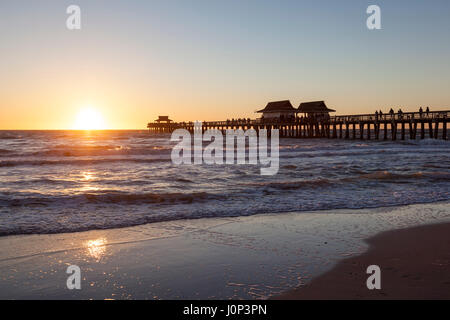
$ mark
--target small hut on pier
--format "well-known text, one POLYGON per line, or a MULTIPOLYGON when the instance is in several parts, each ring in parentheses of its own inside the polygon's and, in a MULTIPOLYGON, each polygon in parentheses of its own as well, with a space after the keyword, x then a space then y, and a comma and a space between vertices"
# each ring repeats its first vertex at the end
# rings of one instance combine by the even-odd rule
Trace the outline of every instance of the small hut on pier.
POLYGON ((329 109, 326 105, 324 101, 315 101, 311 102, 304 102, 300 104, 296 112, 297 113, 303 113, 305 117, 314 118, 328 118, 330 112, 335 112, 335 110, 331 109, 329 109))
POLYGON ((291 119, 295 118, 296 109, 292 105, 289 100, 279 101, 269 102, 264 109, 259 110, 257 113, 262 113, 262 119, 268 119, 275 120, 273 119, 284 120, 291 119))
POLYGON ((158 116, 158 119, 154 121, 156 122, 159 123, 171 123, 172 121, 173 120, 169 119, 169 116, 158 116))

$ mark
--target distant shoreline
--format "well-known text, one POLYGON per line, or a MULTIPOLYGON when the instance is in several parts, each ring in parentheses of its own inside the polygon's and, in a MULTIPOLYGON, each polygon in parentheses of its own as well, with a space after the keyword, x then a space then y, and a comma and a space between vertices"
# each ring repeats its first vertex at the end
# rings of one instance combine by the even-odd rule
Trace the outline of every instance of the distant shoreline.
POLYGON ((349 258, 340 262, 330 271, 315 278, 308 284, 275 297, 275 299, 300 299, 304 300, 317 299, 430 299, 450 299, 450 223, 441 223, 383 232, 366 240, 370 246, 368 251, 358 256, 349 258), (381 290, 369 290, 366 286, 366 280, 370 275, 366 273, 366 268, 372 264, 379 265, 381 272, 381 290))

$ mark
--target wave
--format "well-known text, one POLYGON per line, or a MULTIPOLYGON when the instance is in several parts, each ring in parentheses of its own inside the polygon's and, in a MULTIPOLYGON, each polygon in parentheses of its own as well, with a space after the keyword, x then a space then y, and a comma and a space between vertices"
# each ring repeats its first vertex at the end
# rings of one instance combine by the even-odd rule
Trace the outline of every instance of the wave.
POLYGON ((365 179, 374 180, 394 180, 417 179, 430 179, 438 181, 441 180, 446 181, 450 181, 450 172, 420 172, 422 171, 417 172, 401 174, 397 173, 393 173, 388 171, 377 171, 370 173, 362 174, 358 177, 365 179))
POLYGON ((152 193, 134 194, 118 192, 111 192, 113 193, 91 194, 87 194, 81 195, 90 203, 114 203, 137 204, 144 204, 167 203, 171 204, 178 203, 176 204, 185 203, 202 202, 207 200, 218 199, 218 196, 204 192, 182 193, 164 193, 160 194, 156 193, 152 193))
POLYGON ((260 187, 284 190, 293 190, 303 188, 319 188, 329 186, 334 186, 338 184, 347 184, 349 183, 354 184, 360 181, 369 180, 388 181, 392 180, 396 181, 400 180, 417 179, 417 180, 424 179, 435 181, 450 181, 450 173, 446 172, 428 172, 398 173, 394 173, 387 171, 378 171, 370 173, 361 173, 360 175, 340 178, 319 178, 307 180, 282 181, 278 182, 264 181, 266 182, 259 182, 241 183, 240 185, 251 187, 260 187))
POLYGON ((170 207, 170 214, 165 210, 135 210, 121 206, 117 207, 111 206, 107 208, 94 208, 79 210, 72 212, 67 210, 50 213, 41 213, 37 215, 33 213, 26 214, 20 222, 13 219, 8 223, 0 223, 0 236, 24 234, 44 234, 78 232, 85 231, 128 227, 160 222, 193 219, 220 217, 232 217, 249 216, 257 214, 272 214, 294 212, 321 212, 326 213, 336 210, 348 209, 350 215, 354 209, 368 209, 440 202, 449 202, 448 196, 441 196, 430 199, 410 199, 398 202, 384 203, 374 203, 350 202, 346 201, 336 204, 321 203, 317 205, 307 204, 303 205, 291 203, 281 206, 248 207, 238 211, 231 208, 217 206, 204 210, 187 210, 187 207, 170 207))
POLYGON ((302 188, 316 188, 333 185, 337 180, 322 178, 318 178, 320 179, 304 180, 291 181, 273 182, 268 182, 250 183, 244 184, 250 187, 262 187, 267 190, 267 189, 290 190, 294 190, 302 188))
POLYGON ((84 204, 122 204, 126 205, 159 204, 189 204, 195 202, 202 202, 210 200, 224 199, 219 195, 211 194, 204 192, 180 193, 129 193, 117 191, 103 191, 99 193, 90 192, 73 195, 50 196, 44 195, 33 195, 26 197, 11 197, 7 195, 0 198, 0 205, 5 206, 10 206, 15 207, 20 206, 59 205, 84 204))
POLYGON ((18 135, 13 133, 6 132, 4 133, 0 133, 0 140, 9 140, 20 139, 24 137, 22 135, 18 135))
POLYGON ((167 146, 134 147, 117 145, 106 145, 104 146, 99 145, 95 146, 86 146, 68 147, 70 146, 57 147, 30 152, 18 152, 14 150, 0 149, 0 157, 5 156, 11 157, 15 156, 19 157, 72 157, 95 156, 107 156, 122 155, 126 156, 139 155, 148 155, 169 154, 171 147, 167 146))
POLYGON ((166 158, 154 158, 150 159, 132 158, 113 158, 91 159, 80 159, 58 160, 8 160, 0 161, 0 167, 32 166, 57 165, 75 165, 80 166, 101 164, 108 163, 126 162, 139 163, 148 163, 163 162, 170 161, 170 157, 166 158))
POLYGON ((310 158, 327 158, 346 157, 350 157, 359 158, 365 156, 376 156, 381 153, 410 154, 428 154, 431 152, 436 155, 441 154, 446 155, 449 151, 446 149, 426 149, 422 150, 418 149, 393 148, 388 150, 386 149, 368 148, 366 149, 355 149, 357 150, 346 149, 330 151, 322 151, 318 152, 314 150, 301 151, 299 150, 292 150, 288 152, 284 151, 280 153, 280 159, 310 158))

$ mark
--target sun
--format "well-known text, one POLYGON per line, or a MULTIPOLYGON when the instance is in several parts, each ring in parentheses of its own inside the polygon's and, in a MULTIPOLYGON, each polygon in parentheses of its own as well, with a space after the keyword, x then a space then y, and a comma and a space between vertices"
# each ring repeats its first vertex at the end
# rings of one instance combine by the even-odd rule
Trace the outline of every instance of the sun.
POLYGON ((105 124, 102 115, 98 111, 93 108, 85 108, 80 110, 75 121, 74 128, 76 130, 101 130, 105 129, 105 124))

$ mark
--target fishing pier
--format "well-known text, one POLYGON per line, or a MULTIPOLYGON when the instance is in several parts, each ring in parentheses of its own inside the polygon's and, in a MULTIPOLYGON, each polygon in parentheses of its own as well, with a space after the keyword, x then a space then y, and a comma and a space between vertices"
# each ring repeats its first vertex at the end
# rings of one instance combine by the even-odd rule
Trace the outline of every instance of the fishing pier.
MULTIPOLYGON (((240 129, 244 130, 253 129, 257 132, 262 129, 267 129, 269 134, 271 129, 278 129, 280 138, 312 138, 376 140, 410 140, 430 138, 447 140, 447 122, 450 115, 450 110, 438 111, 398 112, 351 115, 344 115, 330 116, 329 113, 335 111, 326 107, 323 101, 301 103, 298 109, 293 108, 288 100, 269 103, 266 108, 257 112, 264 113, 260 119, 235 119, 223 121, 210 121, 201 123, 203 132, 210 129, 215 129, 224 132, 230 129, 236 130, 240 129)), ((148 123, 147 127, 150 133, 170 133, 177 129, 187 129, 190 133, 194 131, 195 122, 174 122, 164 115, 154 122, 148 123)))

